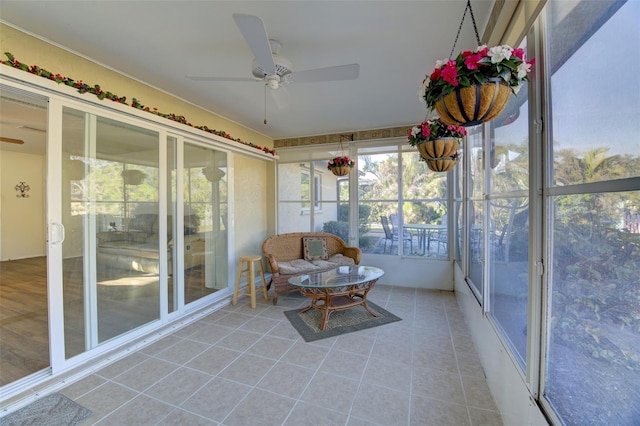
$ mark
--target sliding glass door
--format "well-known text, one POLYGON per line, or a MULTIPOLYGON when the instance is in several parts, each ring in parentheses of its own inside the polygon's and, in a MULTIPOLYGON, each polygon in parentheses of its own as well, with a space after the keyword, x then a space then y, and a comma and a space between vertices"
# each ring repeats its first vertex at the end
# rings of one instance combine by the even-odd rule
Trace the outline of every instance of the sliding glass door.
POLYGON ((168 259, 167 249, 166 222, 159 214, 159 136, 158 132, 64 107, 62 129, 62 180, 61 191, 64 238, 62 245, 62 258, 65 341, 65 357, 69 358, 96 347, 100 344, 160 318, 159 304, 160 270, 165 270, 168 259))
POLYGON ((184 300, 186 305, 217 291, 228 287, 227 268, 227 162, 226 153, 192 143, 185 143, 183 153, 183 199, 179 204, 183 206, 183 234, 176 241, 182 240, 179 247, 183 247, 181 273, 184 278, 184 300))
POLYGON ((230 158, 223 146, 206 139, 189 138, 178 129, 56 96, 44 91, 30 92, 4 83, 0 85, 2 118, 0 125, 0 192, 2 199, 0 230, 0 387, 4 395, 12 395, 45 378, 85 362, 143 336, 229 294, 228 253, 230 158))
POLYGON ((45 238, 46 162, 47 114, 48 110, 46 98, 1 85, 0 102, 0 213, 0 388, 50 367, 48 292, 48 276, 46 242, 45 238))

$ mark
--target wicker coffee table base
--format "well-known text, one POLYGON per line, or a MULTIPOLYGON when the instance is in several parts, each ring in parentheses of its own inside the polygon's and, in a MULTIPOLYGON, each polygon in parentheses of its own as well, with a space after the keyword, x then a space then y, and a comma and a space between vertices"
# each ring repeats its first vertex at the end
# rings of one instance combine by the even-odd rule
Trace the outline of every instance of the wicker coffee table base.
POLYGON ((368 282, 340 287, 326 288, 313 288, 305 287, 299 288, 302 295, 312 298, 311 304, 299 312, 303 313, 315 308, 322 313, 322 321, 320 326, 320 330, 325 330, 328 324, 329 318, 332 313, 336 311, 350 309, 357 306, 362 306, 375 317, 379 317, 380 314, 368 306, 366 298, 368 293, 377 281, 377 279, 368 282))

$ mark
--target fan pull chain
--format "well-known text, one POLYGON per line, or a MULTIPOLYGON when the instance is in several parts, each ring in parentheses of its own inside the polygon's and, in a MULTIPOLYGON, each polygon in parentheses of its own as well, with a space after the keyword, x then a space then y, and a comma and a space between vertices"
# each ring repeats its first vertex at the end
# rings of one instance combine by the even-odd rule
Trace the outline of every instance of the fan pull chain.
POLYGON ((266 107, 267 99, 266 101, 267 93, 267 86, 265 83, 264 88, 264 125, 267 125, 267 105, 266 107))
POLYGON ((451 60, 453 57, 454 51, 461 31, 467 11, 468 10, 470 14, 472 21, 476 39, 478 47, 481 45, 480 39, 471 5, 470 0, 467 0, 467 4, 465 8, 461 22, 450 54, 449 57, 451 60))

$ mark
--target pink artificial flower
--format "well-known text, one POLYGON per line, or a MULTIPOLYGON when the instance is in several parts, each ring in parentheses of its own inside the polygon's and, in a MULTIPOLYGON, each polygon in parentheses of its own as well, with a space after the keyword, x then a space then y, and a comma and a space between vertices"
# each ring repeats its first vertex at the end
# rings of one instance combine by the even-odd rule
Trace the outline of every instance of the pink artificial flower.
POLYGON ((524 49, 520 48, 517 48, 513 50, 512 55, 515 56, 521 60, 524 61, 526 60, 526 57, 524 49))
POLYGON ((430 136, 430 128, 427 124, 427 123, 422 122, 424 123, 421 123, 421 130, 424 137, 427 138, 430 136))
POLYGON ((474 55, 472 55, 468 56, 465 60, 465 65, 469 70, 473 70, 478 69, 478 64, 479 62, 482 58, 482 56, 478 54, 474 55))
POLYGON ((482 48, 477 51, 477 55, 478 54, 482 57, 486 57, 488 56, 489 48, 485 46, 482 47, 482 48))
POLYGON ((457 78, 457 70, 455 61, 448 61, 442 71, 442 77, 445 81, 453 86, 458 86, 459 82, 457 78))

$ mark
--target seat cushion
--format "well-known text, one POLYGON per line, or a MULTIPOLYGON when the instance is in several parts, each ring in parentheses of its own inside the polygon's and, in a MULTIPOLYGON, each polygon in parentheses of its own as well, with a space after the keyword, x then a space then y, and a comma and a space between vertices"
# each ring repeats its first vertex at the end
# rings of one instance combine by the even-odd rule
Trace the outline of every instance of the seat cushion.
POLYGON ((323 271, 339 267, 340 266, 348 266, 355 265, 354 260, 341 254, 337 254, 326 260, 319 259, 310 261, 302 259, 297 259, 285 262, 278 262, 278 267, 281 275, 293 275, 305 273, 323 271))
POLYGON ((341 254, 337 254, 326 260, 314 260, 310 262, 320 269, 324 270, 336 268, 340 266, 347 266, 356 265, 353 259, 349 257, 344 256, 341 254))
POLYGON ((155 260, 159 259, 158 244, 134 244, 124 241, 115 241, 102 245, 98 250, 98 254, 109 254, 116 255, 120 257, 142 258, 155 259, 155 260))
POLYGON ((296 259, 291 261, 285 262, 278 262, 278 268, 281 274, 291 275, 314 271, 320 269, 309 261, 302 259, 296 259))

